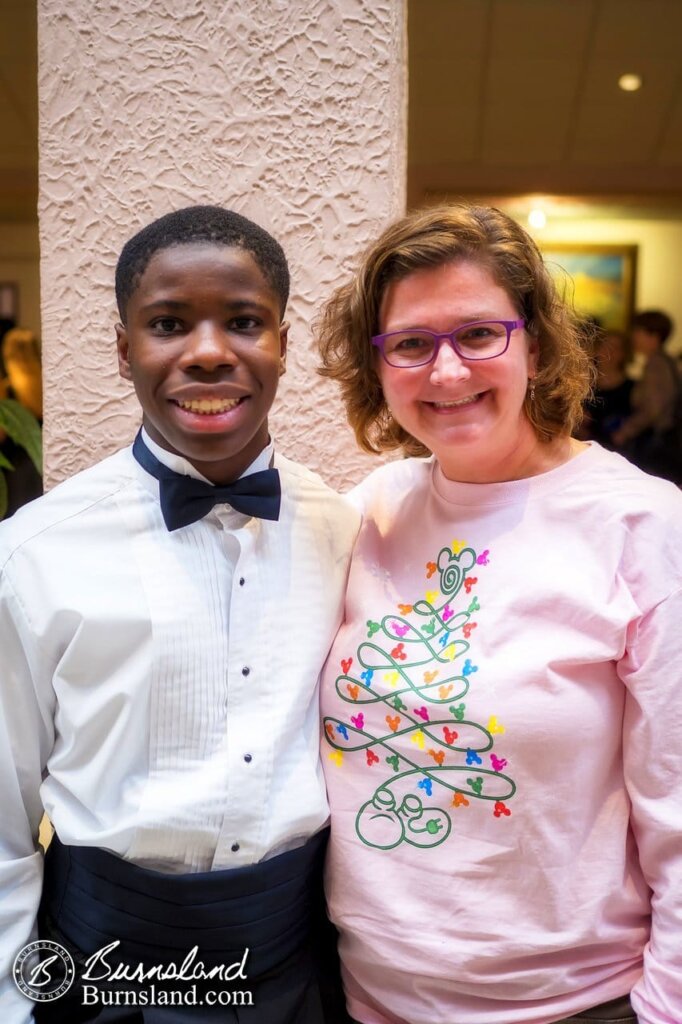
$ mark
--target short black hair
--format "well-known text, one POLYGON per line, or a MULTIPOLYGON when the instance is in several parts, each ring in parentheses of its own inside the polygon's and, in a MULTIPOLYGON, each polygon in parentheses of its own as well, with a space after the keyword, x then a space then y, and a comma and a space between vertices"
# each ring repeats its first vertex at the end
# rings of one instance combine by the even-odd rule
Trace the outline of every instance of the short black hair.
POLYGON ((636 314, 632 320, 631 327, 635 328, 639 327, 650 333, 658 336, 661 344, 665 342, 672 333, 674 325, 672 320, 665 312, 658 310, 648 310, 636 314))
POLYGON ((125 243, 118 260, 115 275, 116 298, 121 320, 125 324, 127 306, 152 258, 157 252, 179 245, 204 242, 244 249, 251 255, 279 298, 282 317, 289 297, 290 279, 288 264, 282 247, 267 231, 239 213, 214 205, 198 205, 171 212, 147 225, 125 243))

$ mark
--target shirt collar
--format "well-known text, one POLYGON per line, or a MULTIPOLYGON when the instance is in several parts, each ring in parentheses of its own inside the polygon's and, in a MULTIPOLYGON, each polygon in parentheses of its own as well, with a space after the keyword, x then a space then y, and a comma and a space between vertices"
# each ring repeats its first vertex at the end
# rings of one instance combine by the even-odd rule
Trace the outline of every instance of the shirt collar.
MULTIPOLYGON (((142 440, 151 453, 165 466, 182 475, 187 475, 210 484, 214 483, 197 470, 188 460, 181 456, 170 452, 160 446, 152 440, 143 425, 141 429, 142 440)), ((240 476, 239 479, 259 471, 267 469, 271 466, 274 458, 274 442, 270 439, 265 447, 240 476)))

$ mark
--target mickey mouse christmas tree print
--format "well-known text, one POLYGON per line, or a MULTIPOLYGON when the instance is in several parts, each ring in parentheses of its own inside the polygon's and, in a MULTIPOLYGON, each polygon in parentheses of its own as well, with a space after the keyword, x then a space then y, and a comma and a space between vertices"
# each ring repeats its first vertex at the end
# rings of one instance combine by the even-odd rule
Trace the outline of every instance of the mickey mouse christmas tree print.
POLYGON ((349 706, 347 718, 325 716, 323 725, 331 759, 341 771, 345 757, 364 757, 371 795, 357 811, 356 832, 364 844, 388 851, 404 842, 416 847, 434 847, 446 841, 452 829, 452 814, 479 801, 488 803, 496 819, 511 816, 507 802, 517 790, 514 782, 504 771, 508 761, 492 751, 497 737, 504 735, 505 728, 492 714, 485 725, 467 718, 466 699, 479 668, 473 661, 470 638, 479 625, 473 616, 482 609, 473 591, 478 579, 473 573, 483 571, 490 558, 487 550, 478 555, 461 541, 454 541, 426 565, 427 591, 412 604, 398 604, 396 613, 367 621, 367 640, 360 644, 354 655, 341 659, 341 672, 335 683, 338 697, 349 706))

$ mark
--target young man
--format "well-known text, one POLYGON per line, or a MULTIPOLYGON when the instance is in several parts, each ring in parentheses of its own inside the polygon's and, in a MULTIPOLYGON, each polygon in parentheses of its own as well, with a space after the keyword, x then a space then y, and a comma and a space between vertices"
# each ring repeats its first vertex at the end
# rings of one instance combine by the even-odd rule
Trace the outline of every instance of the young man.
POLYGON ((0 1018, 7 1024, 25 1024, 35 1008, 11 980, 14 958, 37 934, 64 947, 100 984, 53 997, 62 954, 49 948, 44 967, 16 966, 41 1020, 177 1021, 215 1019, 277 1024, 322 1024, 314 913, 328 809, 318 758, 318 675, 340 620, 349 553, 358 525, 355 513, 316 476, 273 452, 266 421, 286 359, 289 274, 283 251, 265 231, 239 215, 216 207, 194 207, 167 215, 139 232, 124 248, 116 270, 118 369, 135 386, 144 420, 135 444, 74 477, 16 514, 0 528, 0 894, 0 1018), (198 947, 180 980, 157 981, 156 1006, 140 1009, 139 1000, 152 1002, 148 981, 136 996, 101 987, 117 963, 179 966, 198 947), (44 870, 36 839, 43 808, 56 828, 44 870), (226 978, 253 996, 235 1010, 230 994, 226 978), (198 978, 200 1006, 178 1005, 198 978), (161 988, 183 990, 169 1007, 161 988), (212 966, 219 980, 203 981, 212 966))

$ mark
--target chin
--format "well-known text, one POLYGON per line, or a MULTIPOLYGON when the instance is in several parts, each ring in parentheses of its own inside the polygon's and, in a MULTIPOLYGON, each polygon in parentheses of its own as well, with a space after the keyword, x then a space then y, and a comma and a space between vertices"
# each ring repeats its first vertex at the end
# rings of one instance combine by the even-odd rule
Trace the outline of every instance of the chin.
POLYGON ((234 453, 235 446, 231 439, 208 434, 202 434, 198 436, 184 436, 175 438, 170 442, 166 442, 166 446, 191 462, 209 462, 219 459, 230 458, 234 453))
POLYGON ((418 439, 435 454, 440 462, 449 457, 456 457, 458 452, 468 457, 480 457, 485 458, 489 453, 489 445, 485 436, 477 427, 462 427, 449 432, 447 437, 423 437, 418 439))

